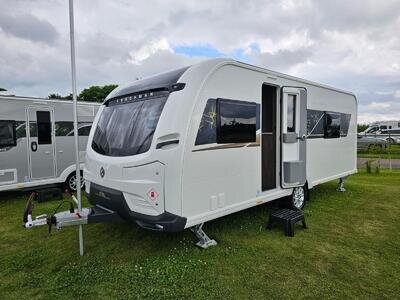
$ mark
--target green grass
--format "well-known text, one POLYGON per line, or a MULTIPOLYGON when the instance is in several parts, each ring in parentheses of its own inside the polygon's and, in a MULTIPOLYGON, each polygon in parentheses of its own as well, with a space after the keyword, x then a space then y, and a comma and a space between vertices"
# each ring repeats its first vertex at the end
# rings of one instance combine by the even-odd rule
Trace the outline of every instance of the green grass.
MULTIPOLYGON (((194 247, 195 239, 189 231, 173 234, 165 234, 143 230, 132 224, 124 222, 90 225, 84 228, 86 254, 83 258, 78 255, 77 228, 68 228, 48 234, 45 227, 24 230, 21 225, 21 216, 26 200, 25 195, 16 193, 0 194, 0 298, 29 298, 33 299, 54 298, 197 298, 207 299, 220 298, 252 298, 256 299, 283 298, 398 298, 400 293, 400 184, 400 171, 384 171, 379 175, 361 173, 350 177, 346 184, 347 193, 335 193, 336 182, 332 182, 316 187, 311 193, 311 199, 305 210, 309 229, 305 230, 298 227, 294 238, 284 237, 281 227, 268 231, 263 229, 272 205, 263 205, 210 222, 205 225, 205 231, 219 242, 218 246, 203 250, 194 247)), ((36 204, 36 213, 51 212, 59 202, 54 201, 36 204)))
POLYGON ((358 157, 367 158, 376 158, 389 159, 387 158, 396 159, 400 159, 400 144, 388 144, 388 146, 386 149, 382 149, 382 148, 377 146, 367 150, 358 151, 357 155, 358 157))

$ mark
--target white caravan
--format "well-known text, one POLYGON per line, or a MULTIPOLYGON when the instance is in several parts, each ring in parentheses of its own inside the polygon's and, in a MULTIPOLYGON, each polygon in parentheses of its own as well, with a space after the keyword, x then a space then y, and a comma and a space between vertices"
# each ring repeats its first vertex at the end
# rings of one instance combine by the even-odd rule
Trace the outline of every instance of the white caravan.
MULTIPOLYGON (((76 189, 74 141, 73 132, 73 110, 72 101, 67 101, 9 96, 0 96, 0 191, 31 188, 40 186, 64 183, 72 190, 76 189)), ((81 159, 83 163, 87 141, 92 123, 100 105, 93 103, 78 103, 78 110, 81 159)))
POLYGON ((357 100, 353 94, 316 83, 227 59, 213 59, 192 66, 153 76, 116 89, 109 95, 96 116, 89 136, 84 174, 89 201, 93 204, 118 213, 122 218, 135 221, 142 227, 159 231, 174 232, 190 227, 200 238, 205 236, 201 229, 203 223, 241 210, 287 196, 295 208, 302 209, 309 188, 336 179, 342 179, 356 172, 357 100))
POLYGON ((400 142, 400 121, 378 121, 380 122, 375 122, 369 125, 369 127, 364 131, 358 134, 361 135, 377 137, 385 139, 388 143, 400 142))

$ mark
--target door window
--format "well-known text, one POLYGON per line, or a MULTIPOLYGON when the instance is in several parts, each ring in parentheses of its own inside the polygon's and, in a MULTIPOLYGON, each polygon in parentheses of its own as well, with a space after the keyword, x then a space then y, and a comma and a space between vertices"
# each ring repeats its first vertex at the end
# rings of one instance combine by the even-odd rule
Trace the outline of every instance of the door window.
POLYGON ((296 96, 294 95, 288 95, 287 102, 287 132, 295 132, 296 128, 295 129, 296 117, 295 119, 296 111, 296 96))
POLYGON ((48 111, 38 111, 36 112, 37 122, 37 126, 38 144, 50 144, 52 143, 51 138, 51 121, 50 112, 48 111))

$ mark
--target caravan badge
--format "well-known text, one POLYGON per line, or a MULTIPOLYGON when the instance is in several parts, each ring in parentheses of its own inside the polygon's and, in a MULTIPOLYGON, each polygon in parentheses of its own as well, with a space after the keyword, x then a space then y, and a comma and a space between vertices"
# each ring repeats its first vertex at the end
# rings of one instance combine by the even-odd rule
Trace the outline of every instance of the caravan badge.
POLYGON ((105 175, 105 171, 103 167, 101 167, 100 172, 100 176, 103 178, 105 175))

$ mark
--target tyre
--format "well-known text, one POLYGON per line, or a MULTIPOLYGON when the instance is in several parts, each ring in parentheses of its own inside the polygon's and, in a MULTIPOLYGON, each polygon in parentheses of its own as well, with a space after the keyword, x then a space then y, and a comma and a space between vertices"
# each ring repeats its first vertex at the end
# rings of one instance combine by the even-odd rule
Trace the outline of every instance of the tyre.
MULTIPOLYGON (((67 178, 65 182, 65 188, 72 192, 75 192, 77 189, 76 178, 76 174, 77 173, 73 172, 67 178)), ((85 189, 84 188, 84 183, 83 174, 81 171, 81 190, 85 189)))
POLYGON ((305 205, 305 203, 307 199, 307 192, 308 192, 305 186, 301 186, 303 187, 295 187, 293 190, 292 195, 287 198, 287 203, 289 208, 297 210, 302 210, 305 205))
POLYGON ((394 139, 392 138, 388 138, 385 140, 389 143, 395 143, 394 139))

